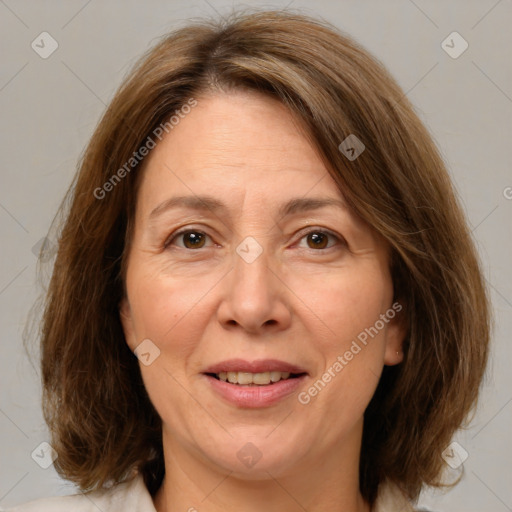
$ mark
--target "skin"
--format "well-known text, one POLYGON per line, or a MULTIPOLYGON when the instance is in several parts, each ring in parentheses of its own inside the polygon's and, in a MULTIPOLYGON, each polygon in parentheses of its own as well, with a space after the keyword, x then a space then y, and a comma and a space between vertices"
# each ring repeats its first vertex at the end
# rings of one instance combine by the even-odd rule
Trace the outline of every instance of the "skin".
POLYGON ((210 365, 235 357, 249 360, 275 358, 301 366, 309 373, 300 392, 308 389, 350 347, 353 340, 391 307, 393 298, 388 246, 370 227, 346 207, 328 207, 284 217, 278 215, 279 206, 293 197, 343 198, 314 147, 308 142, 296 118, 278 101, 255 92, 214 93, 198 98, 198 105, 167 134, 147 158, 137 201, 133 243, 130 249, 126 279, 127 295, 119 309, 127 342, 133 351, 145 339, 150 339, 161 352, 150 365, 139 364, 150 399, 162 418, 166 477, 154 500, 156 511, 260 511, 264 501, 266 511, 369 511, 359 491, 358 470, 364 412, 376 388, 383 366, 401 363, 404 330, 395 316, 307 405, 301 404, 295 394, 269 407, 250 409, 229 404, 212 390, 202 372, 210 365), (150 212, 172 196, 209 194, 227 204, 227 213, 176 208, 150 219, 150 212), (235 250, 248 235, 254 238, 264 251, 249 264, 235 250), (236 453, 250 441, 262 453, 258 463, 246 468, 236 453), (181 227, 206 233, 197 248, 189 234, 171 238, 181 227), (320 235, 320 249, 308 233, 320 235), (321 235, 323 229, 336 235, 321 235))

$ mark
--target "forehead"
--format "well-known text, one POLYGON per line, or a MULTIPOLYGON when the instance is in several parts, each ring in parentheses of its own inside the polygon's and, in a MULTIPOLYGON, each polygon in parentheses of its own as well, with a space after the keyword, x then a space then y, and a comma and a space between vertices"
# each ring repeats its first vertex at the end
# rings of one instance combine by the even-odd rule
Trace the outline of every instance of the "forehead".
POLYGON ((170 192, 200 194, 215 193, 233 201, 242 194, 269 197, 274 196, 304 196, 314 189, 315 195, 321 194, 334 198, 341 198, 341 194, 316 149, 308 139, 300 121, 283 104, 268 96, 255 92, 237 92, 198 97, 196 106, 187 114, 162 139, 152 151, 145 162, 144 175, 140 192, 143 203, 161 200, 170 192))

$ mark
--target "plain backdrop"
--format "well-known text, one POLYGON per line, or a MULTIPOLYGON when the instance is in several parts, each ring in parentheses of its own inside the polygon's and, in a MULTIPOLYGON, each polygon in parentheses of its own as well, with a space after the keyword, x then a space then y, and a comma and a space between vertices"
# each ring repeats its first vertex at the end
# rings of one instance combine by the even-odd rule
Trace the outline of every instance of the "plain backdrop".
POLYGON ((97 0, 50 1, 0 0, 0 39, 1 43, 0 98, 2 137, 0 204, 1 251, 0 272, 1 355, 0 363, 0 506, 8 506, 39 497, 72 493, 75 487, 59 478, 52 467, 43 470, 31 457, 48 438, 40 408, 40 388, 36 349, 32 350, 33 365, 22 347, 22 334, 30 307, 40 291, 36 281, 36 249, 46 234, 57 208, 75 173, 77 162, 106 105, 135 60, 164 34, 186 23, 189 18, 225 15, 237 6, 289 8, 326 19, 356 39, 386 65, 407 94, 438 144, 462 201, 480 253, 493 304, 495 323, 492 353, 479 407, 469 429, 457 433, 455 439, 469 456, 454 474, 463 469, 462 482, 448 493, 424 491, 420 503, 436 511, 463 512, 503 512, 512 510, 512 394, 511 377, 512 283, 510 268, 512 249, 512 151, 512 70, 510 52, 512 45, 512 2, 508 0, 340 0, 253 2, 239 4, 217 0, 178 1, 174 0, 129 1, 97 0), (44 60, 30 44, 46 31, 58 44, 57 50, 44 60), (448 43, 452 56, 441 45, 449 35, 448 43), (453 58, 465 45, 469 46, 461 55, 453 58))

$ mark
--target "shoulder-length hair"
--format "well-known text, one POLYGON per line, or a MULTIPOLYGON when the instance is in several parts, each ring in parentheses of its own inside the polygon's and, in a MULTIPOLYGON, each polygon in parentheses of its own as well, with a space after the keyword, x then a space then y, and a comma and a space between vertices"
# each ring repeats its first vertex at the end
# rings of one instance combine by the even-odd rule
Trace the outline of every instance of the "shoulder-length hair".
POLYGON ((403 364, 385 368, 375 395, 366 410, 360 464, 360 486, 363 496, 373 504, 380 483, 387 479, 397 484, 414 501, 424 484, 441 485, 442 451, 475 406, 487 359, 490 324, 488 298, 473 241, 438 149, 400 87, 377 60, 329 23, 287 11, 236 12, 228 20, 198 20, 167 35, 139 60, 108 106, 80 160, 78 172, 62 206, 64 221, 59 231, 58 250, 46 297, 41 329, 43 408, 57 454, 56 471, 85 491, 125 480, 135 470, 141 471, 152 494, 160 486, 164 472, 160 419, 145 392, 137 359, 125 343, 118 306, 125 293, 124 278, 133 229, 135 200, 143 166, 136 156, 161 124, 170 129, 169 118, 204 93, 241 89, 258 91, 278 99, 298 117, 344 197, 356 213, 387 240, 392 250, 391 267, 395 297, 402 305, 407 329, 403 364), (366 147, 357 159, 349 159, 338 147, 350 135, 355 135, 366 147))

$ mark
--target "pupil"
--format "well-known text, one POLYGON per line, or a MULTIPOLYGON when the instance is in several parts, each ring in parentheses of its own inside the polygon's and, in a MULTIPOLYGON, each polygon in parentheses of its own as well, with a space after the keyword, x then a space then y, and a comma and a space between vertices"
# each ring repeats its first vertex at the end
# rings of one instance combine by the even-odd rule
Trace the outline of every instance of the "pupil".
POLYGON ((318 247, 325 247, 325 242, 327 237, 323 234, 319 233, 314 233, 310 235, 310 240, 312 240, 315 246, 318 247))

